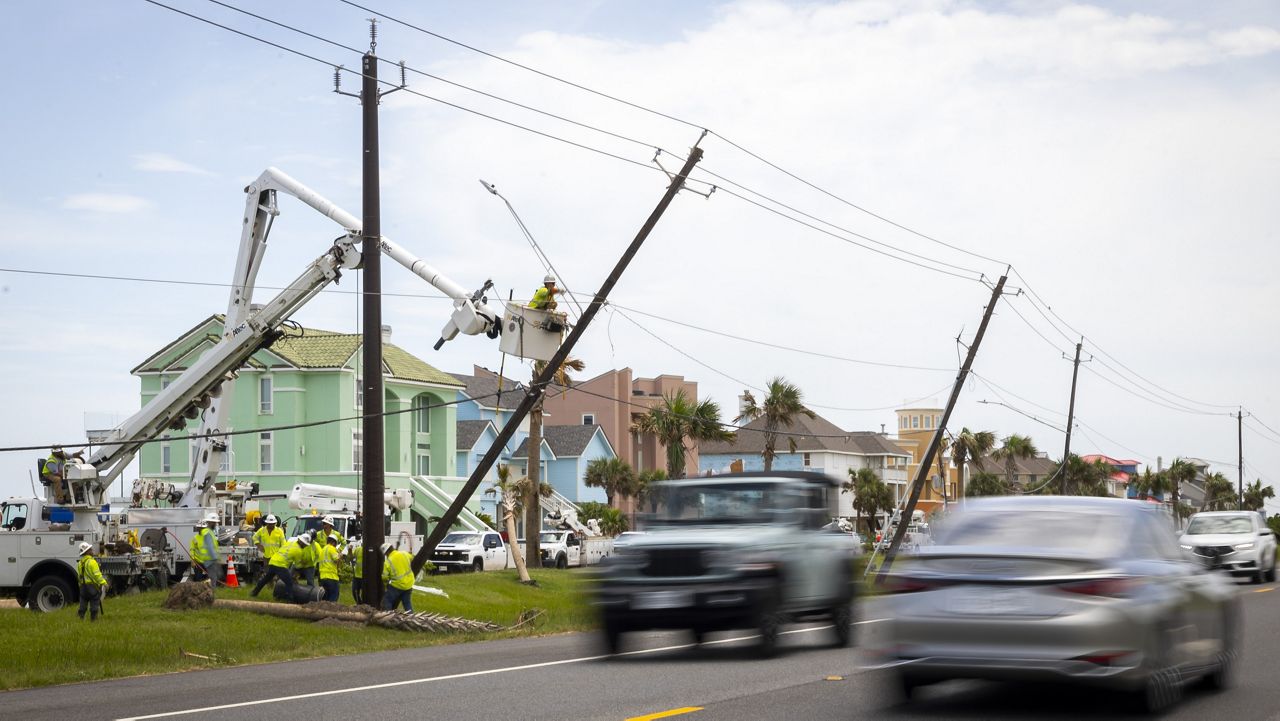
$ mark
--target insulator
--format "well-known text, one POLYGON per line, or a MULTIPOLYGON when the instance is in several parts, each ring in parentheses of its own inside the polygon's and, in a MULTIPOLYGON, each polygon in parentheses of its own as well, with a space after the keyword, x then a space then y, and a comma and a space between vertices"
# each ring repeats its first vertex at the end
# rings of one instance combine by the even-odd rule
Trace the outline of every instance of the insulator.
POLYGON ((184 410, 183 414, 185 418, 195 420, 200 414, 199 409, 194 405, 188 407, 184 410))

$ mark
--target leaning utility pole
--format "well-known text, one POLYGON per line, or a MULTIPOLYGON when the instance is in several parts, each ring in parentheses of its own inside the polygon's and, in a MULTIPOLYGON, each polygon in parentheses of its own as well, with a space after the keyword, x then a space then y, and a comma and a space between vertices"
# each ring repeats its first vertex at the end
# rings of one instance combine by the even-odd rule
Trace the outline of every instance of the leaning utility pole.
POLYGON ((938 451, 942 437, 971 368, 978 349, 984 336, 991 316, 1003 290, 1007 278, 1005 274, 998 281, 993 288, 991 297, 977 332, 955 381, 951 394, 935 433, 931 439, 924 456, 919 461, 919 467, 911 489, 909 500, 900 517, 890 546, 879 570, 877 580, 882 581, 890 569, 905 535, 908 524, 916 506, 934 458, 938 451))
POLYGON ((1067 495, 1067 482, 1071 445, 1071 440, 1078 374, 1082 344, 1082 339, 1076 346, 1069 405, 1069 410, 1065 438, 1065 446, 1061 464, 1061 471, 1060 487, 1063 495, 1067 495))
POLYGON ((363 478, 362 507, 363 594, 365 603, 380 609, 382 598, 381 572, 383 558, 380 550, 385 538, 384 386, 382 372, 382 331, 380 253, 380 194, 378 106, 382 96, 405 87, 402 64, 401 84, 385 92, 378 90, 378 59, 376 55, 377 21, 370 18, 370 49, 362 58, 362 89, 358 95, 340 90, 342 68, 334 68, 334 92, 359 98, 362 108, 363 141, 362 182, 363 186, 361 267, 364 272, 363 327, 361 370, 363 405, 361 424, 361 465, 363 478))
MULTIPOLYGON (((473 470, 468 480, 444 514, 440 518, 414 558, 412 567, 415 574, 421 569, 496 461, 499 454, 528 413, 539 401, 561 366, 592 320, 606 301, 610 292, 677 193, 682 189, 689 174, 702 157, 703 152, 695 143, 682 169, 672 177, 666 192, 584 311, 567 338, 532 383, 521 402, 484 456, 473 470)), ((536 529, 526 529, 526 534, 537 533, 536 529)))

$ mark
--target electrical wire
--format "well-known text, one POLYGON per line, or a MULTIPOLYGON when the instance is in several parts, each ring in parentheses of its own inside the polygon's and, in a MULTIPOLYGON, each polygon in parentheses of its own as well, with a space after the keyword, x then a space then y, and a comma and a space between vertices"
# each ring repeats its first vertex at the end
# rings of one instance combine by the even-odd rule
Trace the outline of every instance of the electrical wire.
POLYGON ((1250 412, 1244 417, 1250 418, 1275 435, 1280 439, 1280 431, 1277 431, 1273 428, 1265 423, 1254 413, 1250 412))
POLYGON ((1001 392, 1038 408, 1049 413, 1059 416, 1065 419, 1067 414, 1061 412, 1030 400, 1013 392, 976 372, 971 370, 969 374, 976 378, 998 396, 1001 396, 1001 392))
POLYGON ((993 401, 981 400, 977 403, 989 405, 998 405, 1013 411, 1035 422, 1039 423, 1056 431, 1065 434, 1065 429, 1056 426, 1048 422, 1007 403, 1002 401, 993 401))
POLYGON ((1275 445, 1280 446, 1280 440, 1275 439, 1261 432, 1259 429, 1255 428, 1248 422, 1242 422, 1243 427, 1248 429, 1252 432, 1259 438, 1275 445))
POLYGON ((1085 365, 1085 370, 1115 387, 1140 399, 1164 408, 1192 415, 1209 416, 1224 416, 1231 417, 1233 414, 1219 412, 1201 411, 1178 405, 1171 405, 1165 402, 1145 396, 1120 384, 1090 368, 1085 365))

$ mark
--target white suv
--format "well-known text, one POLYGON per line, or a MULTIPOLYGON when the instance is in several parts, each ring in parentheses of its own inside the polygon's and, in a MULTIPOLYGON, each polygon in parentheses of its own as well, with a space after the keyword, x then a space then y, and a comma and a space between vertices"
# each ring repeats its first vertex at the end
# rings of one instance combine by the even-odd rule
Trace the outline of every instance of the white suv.
POLYGON ((1191 553, 1211 568, 1217 568, 1238 576, 1251 576, 1254 583, 1271 582, 1276 581, 1276 539, 1259 513, 1251 511, 1200 512, 1192 516, 1186 530, 1179 541, 1182 548, 1191 553))

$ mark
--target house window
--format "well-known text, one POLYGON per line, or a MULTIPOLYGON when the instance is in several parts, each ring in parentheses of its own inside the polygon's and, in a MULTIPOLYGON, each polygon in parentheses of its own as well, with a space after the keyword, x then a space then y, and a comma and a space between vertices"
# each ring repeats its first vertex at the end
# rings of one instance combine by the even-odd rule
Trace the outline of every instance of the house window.
POLYGON ((900 418, 900 427, 904 429, 908 427, 908 419, 905 415, 900 418))
POLYGON ((427 396, 418 396, 415 400, 415 415, 418 433, 430 433, 430 423, 431 399, 427 396))
POLYGON ((272 397, 273 393, 273 382, 271 376, 264 376, 259 379, 259 414, 271 414, 273 411, 272 397))
POLYGON ((358 411, 363 408, 363 400, 364 392, 361 378, 357 376, 355 379, 355 407, 358 411))
POLYGON ((582 425, 595 425, 595 419, 594 414, 582 414, 582 425))
POLYGON ((273 437, 272 432, 262 432, 259 436, 259 468, 260 472, 272 472, 273 445, 273 437))
POLYGON ((926 416, 925 419, 925 428, 928 429, 932 427, 932 416, 926 416))
POLYGON ((422 476, 426 476, 430 475, 430 454, 419 451, 417 455, 417 475, 422 476))
POLYGON ((811 462, 810 453, 806 452, 802 454, 802 465, 805 467, 811 467, 811 462))
POLYGON ((912 416, 912 428, 919 428, 920 424, 920 416, 912 416))
POLYGON ((166 442, 161 444, 161 473, 172 473, 172 449, 169 443, 166 442))
POLYGON ((162 377, 160 383, 161 389, 164 390, 172 383, 172 379, 162 377))
POLYGON ((353 471, 362 473, 363 452, 362 429, 353 429, 352 434, 352 449, 353 471))

